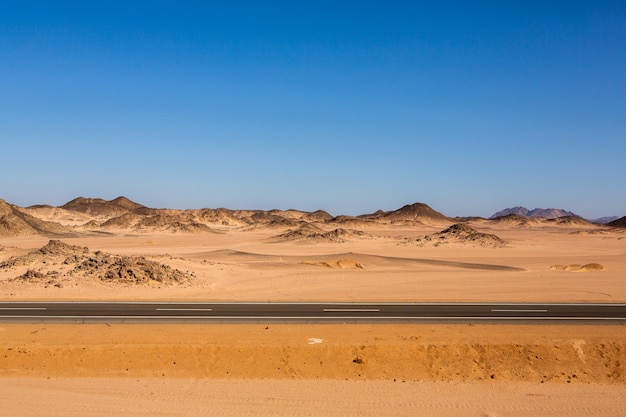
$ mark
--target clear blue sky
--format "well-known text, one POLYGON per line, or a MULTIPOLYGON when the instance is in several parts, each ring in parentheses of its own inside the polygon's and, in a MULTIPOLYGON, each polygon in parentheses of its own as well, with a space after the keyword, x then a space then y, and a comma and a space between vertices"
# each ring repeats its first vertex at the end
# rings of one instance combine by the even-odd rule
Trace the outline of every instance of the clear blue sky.
POLYGON ((77 196, 112 198, 122 195, 152 207, 189 208, 211 207, 324 209, 335 215, 397 209, 406 203, 423 202, 448 215, 488 215, 514 205, 564 208, 588 217, 626 215, 626 1, 534 1, 450 2, 228 1, 212 2, 112 1, 41 2, 0 0, 0 198, 22 206, 41 203, 60 205, 77 196))

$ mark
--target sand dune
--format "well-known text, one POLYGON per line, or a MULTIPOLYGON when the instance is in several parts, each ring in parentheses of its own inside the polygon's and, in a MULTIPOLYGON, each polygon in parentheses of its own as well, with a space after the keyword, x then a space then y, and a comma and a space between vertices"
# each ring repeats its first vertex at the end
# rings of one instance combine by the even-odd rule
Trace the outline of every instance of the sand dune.
POLYGON ((565 271, 576 272, 599 271, 605 270, 605 267, 600 264, 596 263, 589 263, 584 265, 578 264, 563 265, 557 264, 550 267, 551 270, 565 271))
POLYGON ((448 268, 474 270, 520 272, 522 268, 505 265, 464 262, 433 259, 392 257, 393 256, 382 256, 351 252, 339 253, 331 253, 316 255, 274 255, 253 253, 228 250, 213 251, 195 254, 193 257, 211 261, 234 262, 240 265, 247 263, 255 263, 259 261, 272 262, 279 262, 283 264, 289 264, 324 265, 329 262, 335 263, 342 259, 347 260, 346 265, 355 262, 360 264, 382 268, 405 268, 409 270, 414 266, 424 265, 448 268))
POLYGON ((307 265, 316 266, 326 267, 338 269, 364 269, 364 266, 360 263, 352 259, 348 258, 343 258, 338 260, 316 261, 303 261, 303 264, 307 265))

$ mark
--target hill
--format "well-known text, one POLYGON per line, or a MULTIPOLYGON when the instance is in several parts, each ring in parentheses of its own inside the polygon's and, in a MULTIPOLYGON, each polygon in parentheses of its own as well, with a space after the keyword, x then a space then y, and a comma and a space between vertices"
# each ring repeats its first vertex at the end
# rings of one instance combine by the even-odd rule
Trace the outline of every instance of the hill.
POLYGON ((333 219, 333 216, 323 210, 318 210, 316 211, 304 214, 302 217, 303 220, 314 222, 324 222, 333 219))
POLYGON ((606 224, 619 219, 619 216, 605 216, 607 217, 602 217, 594 219, 589 219, 590 222, 598 224, 606 224))
POLYGON ((18 283, 62 287, 66 285, 75 285, 88 279, 104 284, 117 286, 160 285, 184 285, 194 278, 191 275, 144 257, 130 256, 116 256, 98 251, 94 252, 85 247, 70 245, 58 240, 50 240, 47 245, 21 256, 13 257, 6 261, 0 263, 0 270, 11 271, 22 271, 27 268, 24 272, 8 281, 18 283))
POLYGON ((355 238, 370 238, 370 235, 358 230, 350 230, 339 228, 329 231, 325 231, 316 226, 303 221, 302 221, 298 228, 290 229, 283 233, 276 236, 275 237, 281 240, 299 241, 318 242, 326 242, 343 243, 355 238))
POLYGON ((84 213, 94 216, 115 217, 127 213, 147 209, 147 207, 132 201, 125 197, 121 196, 109 201, 98 198, 91 198, 79 197, 59 207, 67 210, 84 213))
POLYGON ((515 214, 509 214, 507 215, 499 216, 490 218, 489 220, 494 223, 501 224, 513 225, 518 226, 527 226, 541 222, 539 219, 532 219, 521 215, 515 214))
POLYGON ((415 203, 410 205, 406 205, 399 209, 388 212, 377 212, 371 215, 360 216, 360 218, 373 220, 382 219, 393 222, 409 222, 432 223, 451 222, 451 219, 427 205, 423 203, 415 203))
POLYGON ((608 226, 620 228, 626 228, 626 216, 625 216, 611 222, 607 223, 608 226))
POLYGON ((44 221, 30 215, 21 211, 17 207, 12 205, 1 199, 0 200, 0 237, 31 235, 59 235, 69 232, 66 228, 57 223, 44 221))
POLYGON ((429 243, 438 246, 443 244, 454 243, 470 244, 478 246, 497 248, 500 248, 506 246, 506 242, 496 235, 479 232, 468 225, 461 223, 457 223, 442 231, 429 235, 417 240, 417 243, 422 245, 429 243))
POLYGON ((517 207, 508 208, 497 212, 490 217, 490 219, 493 219, 499 217, 503 217, 512 215, 524 217, 529 217, 528 215, 529 211, 527 208, 519 206, 515 206, 517 207))
POLYGON ((563 216, 558 218, 548 219, 547 223, 563 226, 571 226, 575 225, 582 226, 594 226, 594 224, 580 217, 576 216, 563 216))

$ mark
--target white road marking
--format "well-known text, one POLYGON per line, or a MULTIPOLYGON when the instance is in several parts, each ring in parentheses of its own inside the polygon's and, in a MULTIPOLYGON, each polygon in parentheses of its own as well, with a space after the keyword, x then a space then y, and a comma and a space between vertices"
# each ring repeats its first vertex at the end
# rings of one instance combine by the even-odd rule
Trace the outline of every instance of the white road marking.
POLYGON ((209 308, 157 308, 154 310, 159 311, 213 311, 213 309, 209 308))
POLYGON ((0 310, 15 310, 26 311, 31 310, 35 311, 42 310, 47 310, 47 308, 43 307, 0 307, 0 310))
POLYGON ((326 308, 328 309, 323 309, 323 312, 380 312, 380 309, 340 309, 336 308, 332 309, 330 308, 326 308))
POLYGON ((545 309, 495 309, 491 309, 491 312, 516 312, 527 313, 525 312, 534 313, 545 313, 549 311, 545 309))
POLYGON ((100 316, 96 315, 86 316, 62 316, 57 315, 43 316, 39 315, 35 316, 0 315, 0 318, 27 319, 39 318, 44 319, 135 319, 143 320, 160 319, 171 319, 175 320, 184 319, 209 320, 213 321, 223 319, 227 320, 231 319, 238 320, 262 320, 266 319, 275 320, 313 320, 317 319, 328 320, 394 320, 423 321, 440 320, 444 321, 455 320, 461 320, 466 321, 470 320, 483 321, 501 320, 514 321, 539 321, 543 320, 568 321, 602 321, 615 320, 626 321, 625 317, 552 317, 548 316, 540 317, 508 317, 504 316, 496 317, 454 317, 450 316, 436 317, 424 317, 408 316, 404 317, 384 316, 374 316, 370 317, 352 316, 331 317, 327 316, 220 316, 143 316, 133 315, 118 316, 112 315, 100 316))

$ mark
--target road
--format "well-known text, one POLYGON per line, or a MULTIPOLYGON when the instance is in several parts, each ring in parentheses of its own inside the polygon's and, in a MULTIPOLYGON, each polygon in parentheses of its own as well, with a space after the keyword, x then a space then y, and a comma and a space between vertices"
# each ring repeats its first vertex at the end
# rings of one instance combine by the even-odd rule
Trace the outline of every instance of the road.
POLYGON ((127 322, 263 322, 301 322, 306 323, 329 322, 540 322, 609 322, 626 323, 626 304, 573 304, 473 303, 205 303, 165 302, 0 302, 0 322, 60 322, 64 321, 79 322, 100 322, 104 321, 127 322))

